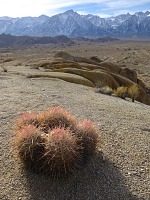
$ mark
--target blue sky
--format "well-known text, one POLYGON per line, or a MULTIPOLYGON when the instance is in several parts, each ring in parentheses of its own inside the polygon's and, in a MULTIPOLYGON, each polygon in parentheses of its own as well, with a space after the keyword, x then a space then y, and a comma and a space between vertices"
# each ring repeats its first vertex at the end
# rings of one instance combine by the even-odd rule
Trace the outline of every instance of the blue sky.
POLYGON ((39 16, 43 14, 50 16, 63 12, 67 10, 72 9, 80 14, 93 14, 98 15, 101 17, 106 17, 115 16, 121 14, 129 13, 132 14, 139 11, 150 11, 150 0, 76 0, 70 1, 72 0, 63 0, 65 1, 57 0, 0 0, 0 16, 20 17, 29 16, 39 16))

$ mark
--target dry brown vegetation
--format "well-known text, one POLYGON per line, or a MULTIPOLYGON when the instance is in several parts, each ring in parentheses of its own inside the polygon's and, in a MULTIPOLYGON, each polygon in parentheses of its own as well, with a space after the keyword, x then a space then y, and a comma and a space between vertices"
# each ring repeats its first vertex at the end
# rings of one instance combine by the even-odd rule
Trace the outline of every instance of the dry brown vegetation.
POLYGON ((114 89, 114 94, 119 97, 123 99, 125 99, 127 96, 128 92, 128 88, 123 86, 122 87, 118 87, 115 91, 114 89))
POLYGON ((134 103, 134 100, 138 99, 140 95, 140 87, 137 86, 139 85, 132 85, 132 86, 128 88, 128 95, 132 100, 134 103))
MULTIPOLYGON (((121 199, 136 200, 140 199, 149 200, 149 147, 150 139, 149 135, 150 129, 150 106, 139 102, 147 101, 145 94, 150 86, 150 47, 149 42, 132 41, 118 41, 120 42, 94 44, 90 43, 78 43, 77 45, 69 46, 64 45, 60 46, 38 45, 20 49, 0 49, 0 66, 6 68, 7 72, 0 68, 0 88, 1 92, 0 99, 0 190, 0 199, 5 200, 37 200, 60 200, 64 199, 81 200, 87 199, 94 200, 112 199, 116 200, 121 199), (70 111, 78 118, 86 118, 95 122, 99 127, 100 131, 101 145, 98 149, 96 154, 86 166, 68 179, 57 182, 53 181, 47 177, 40 176, 25 170, 22 164, 12 150, 12 138, 14 134, 12 130, 15 122, 19 115, 28 111, 40 111, 51 106, 61 106, 70 111), (132 86, 135 81, 138 86, 140 93, 138 101, 132 104, 131 99, 124 100, 111 96, 95 93, 94 91, 96 84, 100 77, 104 77, 105 81, 99 82, 100 86, 107 83, 106 86, 116 89, 121 86, 128 87, 132 86), (70 54, 74 60, 76 58, 79 60, 66 61, 62 58, 53 58, 56 54, 63 51, 70 54), (2 62, 10 58, 13 60, 7 62, 2 62), (89 64, 89 59, 94 56, 93 60, 89 64), (86 59, 79 59, 81 57, 86 59)), ((134 90, 132 88, 132 95, 134 90)))

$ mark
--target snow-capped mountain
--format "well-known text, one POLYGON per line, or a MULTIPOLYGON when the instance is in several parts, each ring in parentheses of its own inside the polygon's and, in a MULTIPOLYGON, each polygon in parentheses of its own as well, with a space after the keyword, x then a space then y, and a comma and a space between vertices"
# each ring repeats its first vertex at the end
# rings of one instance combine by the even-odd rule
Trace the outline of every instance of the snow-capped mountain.
POLYGON ((132 15, 128 13, 129 14, 124 14, 114 17, 106 18, 102 18, 98 16, 89 14, 87 15, 81 15, 76 12, 72 10, 67 11, 51 17, 45 16, 47 15, 42 15, 38 17, 26 17, 20 18, 0 17, 0 34, 4 33, 9 34, 23 36, 21 35, 38 36, 51 36, 64 35, 73 37, 76 36, 92 36, 92 37, 96 36, 100 37, 107 36, 123 37, 127 37, 138 36, 136 37, 146 36, 150 37, 150 11, 144 12, 138 12, 132 15))

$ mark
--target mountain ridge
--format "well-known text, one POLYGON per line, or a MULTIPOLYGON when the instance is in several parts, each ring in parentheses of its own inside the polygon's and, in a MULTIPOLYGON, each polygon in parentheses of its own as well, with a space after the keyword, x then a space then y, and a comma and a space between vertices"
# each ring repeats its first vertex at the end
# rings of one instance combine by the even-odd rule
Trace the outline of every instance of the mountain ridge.
POLYGON ((38 17, 32 17, 12 18, 8 16, 0 17, 0 34, 4 33, 13 35, 18 36, 28 35, 29 36, 54 36, 63 35, 71 37, 77 37, 81 36, 85 37, 108 37, 106 36, 113 37, 150 37, 150 11, 142 12, 137 12, 133 15, 129 14, 129 13, 107 18, 102 18, 96 15, 90 15, 92 14, 85 15, 81 15, 76 12, 72 10, 67 10, 66 12, 55 15, 50 17, 45 15, 42 15, 38 17))
POLYGON ((0 48, 17 47, 21 47, 33 45, 44 44, 59 45, 64 44, 69 45, 73 45, 74 43, 75 42, 66 36, 62 35, 61 35, 53 37, 46 36, 44 37, 23 36, 16 36, 8 34, 3 34, 5 33, 1 34, 0 35, 0 48))

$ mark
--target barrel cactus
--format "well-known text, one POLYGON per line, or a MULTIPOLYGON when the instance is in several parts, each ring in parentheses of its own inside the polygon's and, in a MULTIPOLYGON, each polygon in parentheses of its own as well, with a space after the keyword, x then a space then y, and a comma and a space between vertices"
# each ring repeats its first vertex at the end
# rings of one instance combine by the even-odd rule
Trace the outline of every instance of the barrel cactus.
POLYGON ((93 121, 87 120, 80 120, 77 125, 77 129, 76 132, 78 136, 78 137, 82 138, 83 149, 84 153, 84 157, 88 157, 92 155, 95 151, 97 146, 98 140, 98 131, 96 127, 92 122, 93 121))
POLYGON ((58 178, 66 176, 76 171, 84 162, 85 158, 89 157, 95 153, 98 141, 98 132, 96 127, 91 121, 87 120, 83 120, 79 121, 68 112, 63 109, 59 107, 54 107, 38 113, 27 113, 21 116, 19 120, 17 120, 15 132, 16 132, 15 137, 16 145, 18 152, 18 154, 24 165, 38 172, 41 172, 54 178, 58 178))

